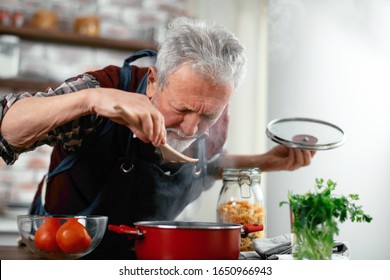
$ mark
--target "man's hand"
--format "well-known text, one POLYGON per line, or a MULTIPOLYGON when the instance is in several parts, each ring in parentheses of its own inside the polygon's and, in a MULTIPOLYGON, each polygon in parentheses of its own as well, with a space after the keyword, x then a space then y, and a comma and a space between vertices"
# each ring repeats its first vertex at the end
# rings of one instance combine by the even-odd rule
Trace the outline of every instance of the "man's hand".
POLYGON ((139 139, 145 142, 151 142, 155 147, 165 143, 166 132, 163 115, 156 109, 145 95, 134 93, 124 92, 114 89, 99 88, 94 90, 98 93, 91 98, 89 103, 93 104, 92 111, 100 115, 107 117, 120 124, 129 127, 139 139))
POLYGON ((292 171, 304 166, 310 165, 312 159, 316 152, 315 151, 301 150, 296 149, 288 148, 282 145, 278 145, 273 148, 264 154, 248 155, 237 155, 227 154, 221 159, 219 169, 216 174, 216 178, 220 179, 222 175, 222 170, 227 167, 232 168, 244 168, 255 167, 260 168, 261 172, 274 171, 280 171, 285 170, 292 171))
POLYGON ((285 170, 292 171, 297 169, 301 167, 309 165, 313 156, 315 155, 315 151, 302 150, 290 148, 286 147, 282 145, 278 145, 273 148, 263 155, 264 158, 260 161, 264 163, 262 170, 267 171, 274 171, 285 170))

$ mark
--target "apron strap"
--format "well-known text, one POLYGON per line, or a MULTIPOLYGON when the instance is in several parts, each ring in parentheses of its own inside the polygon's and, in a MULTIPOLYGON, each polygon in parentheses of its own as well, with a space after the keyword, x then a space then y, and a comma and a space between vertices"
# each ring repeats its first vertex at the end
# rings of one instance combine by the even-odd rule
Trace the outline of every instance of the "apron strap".
POLYGON ((125 158, 123 163, 121 166, 121 171, 125 173, 127 173, 131 172, 134 168, 134 164, 135 162, 137 149, 135 147, 137 142, 132 140, 135 138, 132 131, 131 130, 128 139, 128 145, 127 143, 125 158))
POLYGON ((199 177, 203 174, 207 174, 207 166, 206 151, 206 147, 205 143, 206 139, 206 136, 202 136, 199 140, 198 138, 197 149, 197 155, 199 160, 195 165, 192 173, 193 177, 199 177))
MULTIPOLYGON (((120 88, 123 90, 128 90, 130 87, 130 82, 132 74, 132 67, 131 63, 140 58, 144 57, 148 57, 153 58, 157 56, 157 52, 153 50, 147 49, 136 52, 125 60, 123 66, 120 71, 120 88)), ((137 92, 143 93, 146 91, 139 91, 137 88, 137 92)))
MULTIPOLYGON (((130 81, 132 73, 132 67, 131 63, 138 59, 144 57, 148 57, 153 58, 157 56, 157 52, 149 49, 145 49, 137 52, 125 60, 123 66, 120 71, 120 88, 123 90, 127 90, 130 86, 130 81)), ((132 140, 135 137, 132 131, 130 131, 128 142, 126 150, 125 160, 120 169, 125 173, 131 172, 134 168, 134 164, 137 153, 137 148, 135 148, 137 142, 132 140)), ((145 74, 137 88, 136 92, 142 94, 146 94, 147 84, 147 76, 145 74)))

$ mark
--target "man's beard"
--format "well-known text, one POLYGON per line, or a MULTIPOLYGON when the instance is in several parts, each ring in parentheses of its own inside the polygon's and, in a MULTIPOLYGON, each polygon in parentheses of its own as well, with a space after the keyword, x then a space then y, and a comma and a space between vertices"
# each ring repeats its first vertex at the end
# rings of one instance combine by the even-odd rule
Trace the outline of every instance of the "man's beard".
POLYGON ((177 151, 182 152, 186 149, 196 140, 197 136, 198 135, 188 136, 184 135, 180 130, 172 128, 167 128, 167 143, 173 148, 177 151), (174 135, 172 134, 176 134, 176 138, 174 135), (180 137, 178 139, 177 135, 178 136, 180 137))

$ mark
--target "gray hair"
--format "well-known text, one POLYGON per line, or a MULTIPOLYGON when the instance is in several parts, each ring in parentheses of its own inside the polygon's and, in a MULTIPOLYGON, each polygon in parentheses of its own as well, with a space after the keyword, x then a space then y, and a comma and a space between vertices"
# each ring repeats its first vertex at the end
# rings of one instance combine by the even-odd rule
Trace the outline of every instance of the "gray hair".
POLYGON ((182 17, 172 20, 168 27, 166 38, 160 45, 157 57, 156 66, 159 83, 158 87, 162 88, 167 80, 168 76, 176 70, 180 66, 184 64, 190 64, 198 73, 211 80, 216 84, 221 84, 233 82, 235 88, 237 88, 245 74, 246 59, 243 46, 234 34, 223 27, 214 23, 210 24, 202 20, 195 20, 182 17))

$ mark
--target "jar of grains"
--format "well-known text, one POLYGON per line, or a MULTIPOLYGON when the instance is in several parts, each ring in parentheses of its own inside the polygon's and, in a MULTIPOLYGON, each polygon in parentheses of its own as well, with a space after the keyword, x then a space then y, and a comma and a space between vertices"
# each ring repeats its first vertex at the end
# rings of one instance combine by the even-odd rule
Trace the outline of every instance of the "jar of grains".
MULTIPOLYGON (((237 169, 233 168, 225 168, 223 172, 223 186, 220 193, 217 206, 217 216, 218 222, 225 223, 248 224, 261 224, 265 225, 265 213, 263 193, 260 186, 261 180, 261 174, 260 169, 256 168, 237 169)), ((254 250, 252 244, 254 239, 259 238, 264 238, 264 230, 259 232, 249 233, 247 237, 241 238, 241 242, 240 251, 250 251, 254 250)))

